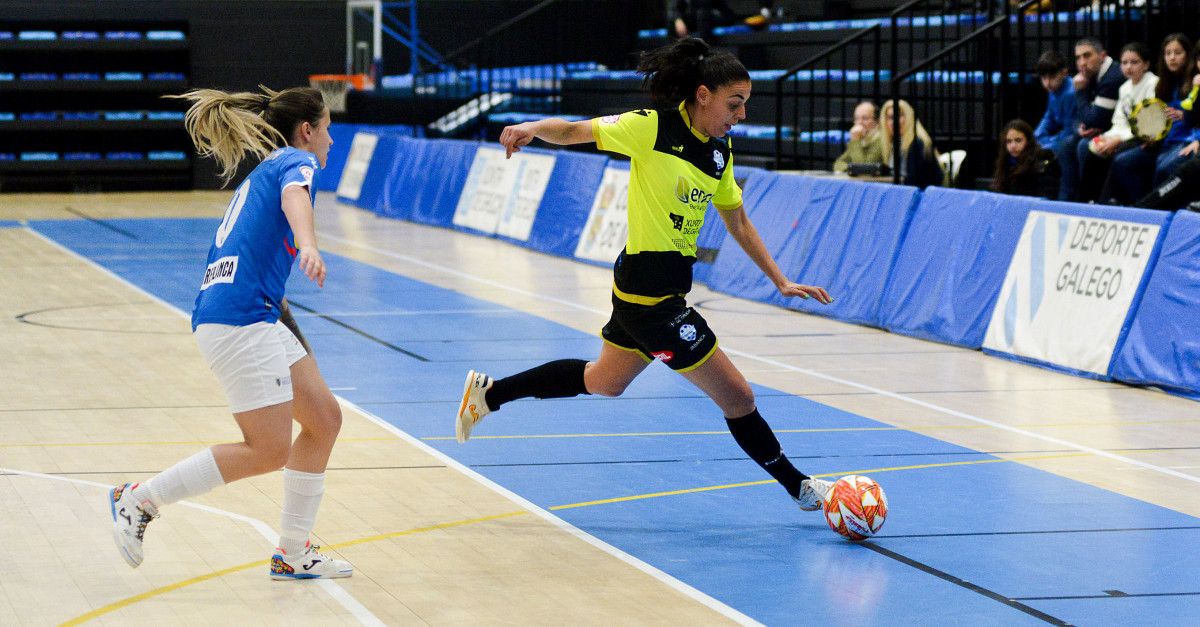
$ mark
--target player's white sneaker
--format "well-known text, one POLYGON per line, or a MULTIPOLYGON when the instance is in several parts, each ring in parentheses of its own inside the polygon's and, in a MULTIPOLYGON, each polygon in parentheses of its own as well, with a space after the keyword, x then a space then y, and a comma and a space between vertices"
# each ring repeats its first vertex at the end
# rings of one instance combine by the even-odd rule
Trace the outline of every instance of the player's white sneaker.
POLYGON ((474 426, 486 415, 490 412, 485 399, 486 392, 491 388, 494 382, 492 378, 484 374, 472 370, 467 373, 462 399, 458 411, 456 423, 456 437, 459 444, 467 441, 474 426))
POLYGON ((347 561, 333 558, 319 552, 320 547, 309 542, 301 554, 294 556, 289 556, 279 547, 271 560, 270 578, 274 580, 303 579, 325 579, 350 577, 353 573, 353 566, 347 561))
POLYGON ((122 556, 131 567, 137 568, 143 561, 143 538, 145 529, 149 522, 158 517, 158 511, 149 501, 137 503, 133 496, 133 490, 136 484, 125 484, 109 490, 109 501, 113 522, 113 532, 115 541, 122 556))
POLYGON ((808 511, 815 511, 822 508, 823 503, 832 487, 832 483, 827 481, 815 478, 811 478, 802 481, 801 488, 799 495, 795 500, 801 510, 808 511))

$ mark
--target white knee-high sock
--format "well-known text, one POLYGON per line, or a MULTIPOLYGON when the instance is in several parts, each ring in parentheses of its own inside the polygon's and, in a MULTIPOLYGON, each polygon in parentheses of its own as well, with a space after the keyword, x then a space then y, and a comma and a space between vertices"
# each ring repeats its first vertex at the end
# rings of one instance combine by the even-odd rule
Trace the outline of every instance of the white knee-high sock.
POLYGON ((157 508, 183 499, 201 495, 225 484, 210 448, 205 450, 181 461, 148 480, 137 485, 133 491, 135 499, 142 502, 148 501, 157 508))
POLYGON ((311 533, 324 490, 324 473, 311 473, 284 468, 283 473, 284 496, 280 530, 280 547, 287 555, 298 555, 303 551, 311 533))

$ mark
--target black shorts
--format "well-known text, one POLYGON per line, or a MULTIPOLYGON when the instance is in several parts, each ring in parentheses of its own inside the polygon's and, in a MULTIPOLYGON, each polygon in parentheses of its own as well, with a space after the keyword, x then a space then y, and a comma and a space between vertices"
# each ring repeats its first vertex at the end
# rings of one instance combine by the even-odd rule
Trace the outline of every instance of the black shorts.
POLYGON ((707 361, 717 348, 717 339, 702 316, 686 304, 684 297, 673 297, 652 306, 632 304, 613 296, 613 314, 602 330, 601 335, 604 340, 623 350, 639 352, 647 361, 660 360, 673 370, 684 372, 695 369, 707 361))

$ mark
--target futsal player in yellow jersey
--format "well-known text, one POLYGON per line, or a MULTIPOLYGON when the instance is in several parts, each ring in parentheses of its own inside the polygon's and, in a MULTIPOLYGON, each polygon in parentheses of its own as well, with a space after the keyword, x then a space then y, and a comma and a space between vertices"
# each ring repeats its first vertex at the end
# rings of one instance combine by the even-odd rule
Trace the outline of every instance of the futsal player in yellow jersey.
POLYGON ((659 109, 634 111, 580 122, 550 119, 506 127, 499 138, 509 157, 536 137, 557 145, 595 142, 600 149, 627 155, 631 160, 628 206, 629 233, 626 246, 614 265, 613 315, 602 331, 604 344, 596 361, 557 360, 499 380, 474 371, 468 373, 456 423, 458 441, 465 441, 478 421, 508 401, 526 397, 561 398, 585 394, 617 396, 654 360, 659 360, 691 381, 719 406, 736 441, 746 453, 780 483, 804 511, 818 509, 831 484, 800 473, 785 456, 775 435, 757 410, 750 385, 717 344, 716 337, 698 312, 686 305, 685 295, 690 292, 697 237, 710 201, 717 208, 730 234, 784 295, 832 302, 824 288, 793 283, 778 268, 743 209, 741 191, 734 180, 728 131, 743 118, 751 90, 750 74, 732 54, 714 51, 700 39, 687 38, 643 55, 638 66, 659 109))

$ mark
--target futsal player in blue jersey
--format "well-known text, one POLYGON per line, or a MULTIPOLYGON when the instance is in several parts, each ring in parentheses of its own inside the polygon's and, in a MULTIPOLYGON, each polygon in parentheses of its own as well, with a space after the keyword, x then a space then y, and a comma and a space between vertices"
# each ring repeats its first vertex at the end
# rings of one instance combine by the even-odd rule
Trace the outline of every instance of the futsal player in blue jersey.
POLYGON ((308 541, 324 489, 324 470, 341 425, 340 408, 300 339, 280 320, 286 282, 295 260, 306 277, 322 287, 327 271, 317 246, 313 217, 316 171, 324 166, 332 141, 328 131, 331 117, 318 90, 299 87, 276 92, 263 88, 263 93, 227 93, 206 88, 179 95, 193 103, 186 114, 186 126, 201 156, 215 156, 227 182, 248 152, 263 159, 236 190, 214 237, 192 315, 192 329, 201 351, 223 388, 245 441, 214 446, 184 460, 145 481, 113 488, 109 494, 116 542, 124 559, 135 568, 142 562, 144 530, 164 505, 203 494, 228 482, 283 468, 284 491, 279 546, 271 561, 270 575, 273 579, 346 578, 354 571, 349 563, 323 555, 308 541), (300 435, 292 442, 292 419, 300 423, 300 435))

